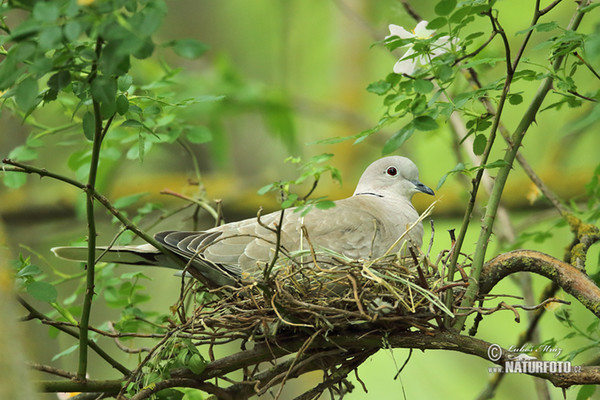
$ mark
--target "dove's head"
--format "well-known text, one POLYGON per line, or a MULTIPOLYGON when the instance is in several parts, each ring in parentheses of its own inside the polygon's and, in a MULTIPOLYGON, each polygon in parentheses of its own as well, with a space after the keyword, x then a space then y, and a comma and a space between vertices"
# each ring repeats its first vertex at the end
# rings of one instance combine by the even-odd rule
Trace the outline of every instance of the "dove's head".
POLYGON ((410 201, 413 195, 420 192, 425 193, 430 195, 434 195, 433 190, 421 183, 418 177, 418 170, 416 166, 410 159, 399 156, 388 156, 380 159, 369 165, 362 175, 355 190, 354 195, 368 194, 382 197, 399 196, 405 198, 410 201))

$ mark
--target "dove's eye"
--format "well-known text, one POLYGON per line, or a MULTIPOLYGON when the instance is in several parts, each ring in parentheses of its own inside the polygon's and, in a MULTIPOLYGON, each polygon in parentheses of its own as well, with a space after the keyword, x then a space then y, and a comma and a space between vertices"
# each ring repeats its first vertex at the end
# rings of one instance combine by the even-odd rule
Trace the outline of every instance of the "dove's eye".
POLYGON ((391 176, 393 176, 397 175, 397 169, 394 167, 388 167, 386 171, 387 174, 391 176))

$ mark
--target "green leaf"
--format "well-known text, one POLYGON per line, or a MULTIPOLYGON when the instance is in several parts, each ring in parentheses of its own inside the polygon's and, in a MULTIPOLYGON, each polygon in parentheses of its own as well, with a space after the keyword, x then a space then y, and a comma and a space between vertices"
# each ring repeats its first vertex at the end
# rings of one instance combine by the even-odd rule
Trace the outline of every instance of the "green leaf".
POLYGON ((188 140, 193 143, 197 144, 201 144, 206 143, 212 141, 213 137, 212 132, 207 127, 203 126, 192 126, 185 130, 185 134, 188 140))
POLYGON ((539 32, 548 32, 557 28, 558 27, 558 23, 554 21, 551 22, 543 23, 536 24, 527 28, 523 30, 515 32, 515 36, 526 33, 533 30, 534 29, 539 32))
POLYGON ((33 297, 38 300, 51 303, 56 301, 57 297, 57 292, 56 288, 52 285, 46 282, 40 281, 30 283, 27 287, 27 292, 33 297))
POLYGON ((123 75, 119 77, 117 81, 118 89, 119 90, 123 92, 127 91, 131 86, 133 82, 133 80, 132 76, 128 75, 123 75))
POLYGON ((473 142, 473 150, 474 154, 479 156, 483 154, 486 146, 487 144, 487 140, 486 136, 482 134, 477 134, 473 142))
POLYGON ((121 94, 117 97, 116 102, 116 110, 119 115, 123 115, 126 114, 129 109, 129 102, 126 96, 121 94))
POLYGON ((493 162, 487 164, 483 167, 486 169, 501 168, 506 166, 507 164, 506 160, 500 159, 493 162))
POLYGON ((411 123, 409 123, 392 136, 384 145, 382 150, 382 154, 387 154, 391 153, 396 150, 407 140, 411 137, 414 132, 414 125, 411 123))
POLYGON ((596 390, 596 386, 594 385, 582 385, 578 391, 577 395, 576 400, 586 400, 591 399, 596 390))
POLYGON ((32 17, 38 21, 45 22, 53 22, 57 20, 60 15, 59 5, 55 2, 49 1, 48 2, 42 1, 37 1, 34 6, 32 12, 32 17))
POLYGON ((458 163, 455 167, 444 175, 442 177, 438 183, 436 187, 436 191, 440 189, 450 175, 458 172, 462 172, 465 171, 465 165, 462 163, 458 163))
POLYGON ((49 78, 48 83, 48 87, 49 87, 57 92, 61 91, 63 89, 69 85, 71 78, 69 71, 63 70, 56 73, 49 78))
MULTIPOLYGON (((453 24, 457 24, 461 22, 466 16, 471 14, 473 10, 472 11, 472 7, 467 6, 458 9, 451 15, 449 21, 453 24)), ((473 39, 473 37, 469 37, 472 35, 470 35, 465 38, 465 40, 473 39)), ((478 32, 476 37, 484 33, 482 32, 478 32)))
POLYGON ((93 80, 91 86, 91 92, 93 99, 103 104, 108 104, 106 105, 114 104, 116 100, 117 86, 116 80, 105 76, 101 76, 93 80))
POLYGON ((369 92, 379 95, 383 95, 387 93, 392 87, 392 84, 386 81, 382 80, 376 82, 374 82, 368 85, 366 89, 369 92))
POLYGON ((434 86, 432 82, 428 80, 418 79, 419 80, 415 80, 413 84, 414 90, 418 93, 422 94, 426 94, 430 92, 434 89, 434 86))
POLYGON ((510 104, 515 105, 521 104, 523 100, 523 97, 519 94, 511 94, 508 99, 510 104))
POLYGON ((90 112, 88 111, 83 115, 82 122, 83 132, 85 136, 88 140, 92 141, 94 140, 95 132, 95 119, 94 115, 90 112))
POLYGON ((26 179, 27 177, 25 173, 17 172, 8 172, 8 171, 3 173, 3 182, 5 186, 12 189, 16 189, 22 186, 26 183, 26 179))
POLYGON ((257 194, 262 195, 263 195, 269 192, 274 188, 274 184, 269 184, 260 188, 257 192, 257 194))
POLYGON ((38 44, 41 49, 48 50, 52 50, 55 48, 62 38, 62 29, 57 26, 50 26, 40 31, 38 44))
POLYGON ((447 25, 448 20, 444 17, 438 17, 429 22, 427 26, 427 29, 434 30, 436 30, 443 27, 447 25))
POLYGON ((194 374, 201 374, 205 369, 207 365, 207 363, 204 359, 200 354, 196 353, 191 356, 188 361, 187 366, 194 374))
POLYGON ((194 39, 182 39, 178 40, 175 40, 169 43, 169 44, 173 49, 175 53, 182 57, 189 59, 195 59, 203 55, 209 48, 209 46, 205 44, 194 39))
POLYGON ((434 9, 435 13, 442 16, 449 15, 453 11, 456 6, 456 0, 441 0, 435 7, 434 9))
POLYGON ((28 113, 32 110, 37 103, 38 89, 38 85, 37 80, 31 77, 28 77, 20 83, 17 87, 15 91, 15 101, 17 105, 22 110, 28 113))
POLYGON ((122 197, 116 200, 115 200, 113 204, 115 208, 125 208, 130 206, 134 204, 140 200, 140 199, 145 196, 149 194, 145 192, 122 197))
POLYGON ((79 37, 82 31, 81 25, 80 25, 78 21, 72 20, 71 20, 64 25, 63 29, 63 33, 65 37, 66 40, 70 42, 76 42, 79 37))
POLYGON ((439 79, 443 82, 447 82, 451 79, 453 75, 453 71, 451 67, 445 64, 442 64, 437 70, 437 75, 439 79))
POLYGON ((42 272, 41 268, 35 265, 31 264, 28 265, 24 267, 25 268, 20 269, 16 275, 19 278, 29 277, 38 275, 42 272))
POLYGON ((437 123, 432 117, 426 116, 419 116, 413 120, 414 127, 419 130, 423 131, 427 131, 434 130, 438 128, 438 124, 437 123))
POLYGON ((473 60, 467 63, 462 66, 464 68, 468 68, 476 66, 483 64, 487 64, 491 66, 495 66, 496 63, 505 61, 505 58, 501 57, 497 57, 495 58, 484 58, 476 60, 473 60))
POLYGON ((59 353, 52 357, 51 361, 55 361, 60 358, 64 356, 68 355, 72 353, 76 350, 77 350, 79 346, 80 345, 76 344, 59 353))
POLYGON ((557 22, 555 21, 550 22, 537 24, 536 25, 536 31, 541 32, 547 32, 551 31, 555 29, 559 26, 557 22))
POLYGON ((285 209, 290 207, 293 206, 298 199, 298 195, 294 193, 292 193, 288 195, 288 198, 281 203, 281 208, 285 209))
POLYGON ((143 128, 143 124, 140 122, 136 120, 133 119, 129 119, 125 121, 119 126, 124 127, 130 127, 143 128))
POLYGON ((315 205, 316 208, 321 209, 329 209, 335 207, 335 202, 330 200, 324 200, 317 202, 315 205))
POLYGON ((21 145, 13 149, 9 154, 8 158, 24 162, 33 160, 38 158, 38 153, 33 149, 27 146, 21 145))

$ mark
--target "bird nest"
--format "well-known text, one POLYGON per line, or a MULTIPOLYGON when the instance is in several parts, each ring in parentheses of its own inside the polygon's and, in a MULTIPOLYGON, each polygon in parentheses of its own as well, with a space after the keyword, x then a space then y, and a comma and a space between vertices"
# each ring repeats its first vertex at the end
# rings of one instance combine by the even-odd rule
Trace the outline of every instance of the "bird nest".
POLYGON ((410 249, 410 257, 402 257, 407 248, 403 252, 368 261, 350 260, 338 254, 329 254, 317 256, 313 253, 292 257, 282 257, 271 266, 267 266, 268 276, 237 288, 225 287, 210 291, 215 295, 211 300, 204 299, 194 312, 194 330, 200 328, 204 334, 211 332, 217 337, 258 337, 268 337, 285 330, 307 329, 317 331, 328 332, 356 327, 368 329, 379 328, 407 329, 414 327, 423 330, 434 328, 431 320, 446 314, 452 316, 452 312, 446 307, 441 296, 444 286, 441 275, 427 257, 410 249))

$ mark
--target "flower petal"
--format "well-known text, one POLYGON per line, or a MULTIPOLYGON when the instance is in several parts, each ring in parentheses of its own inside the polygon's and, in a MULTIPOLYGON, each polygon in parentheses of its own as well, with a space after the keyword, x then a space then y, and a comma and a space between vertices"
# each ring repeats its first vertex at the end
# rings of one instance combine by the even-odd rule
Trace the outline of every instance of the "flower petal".
POLYGON ((430 30, 426 28, 428 24, 428 21, 424 20, 419 22, 416 26, 414 30, 415 36, 421 39, 426 39, 432 36, 435 32, 435 30, 430 30))
POLYGON ((397 36, 403 39, 405 39, 415 37, 415 35, 404 28, 400 26, 392 24, 389 25, 390 35, 386 36, 386 39, 393 36, 397 36))
POLYGON ((393 71, 398 74, 406 74, 410 75, 416 70, 417 64, 416 58, 408 58, 415 53, 414 52, 411 47, 410 49, 406 51, 404 55, 397 61, 393 68, 393 71))

